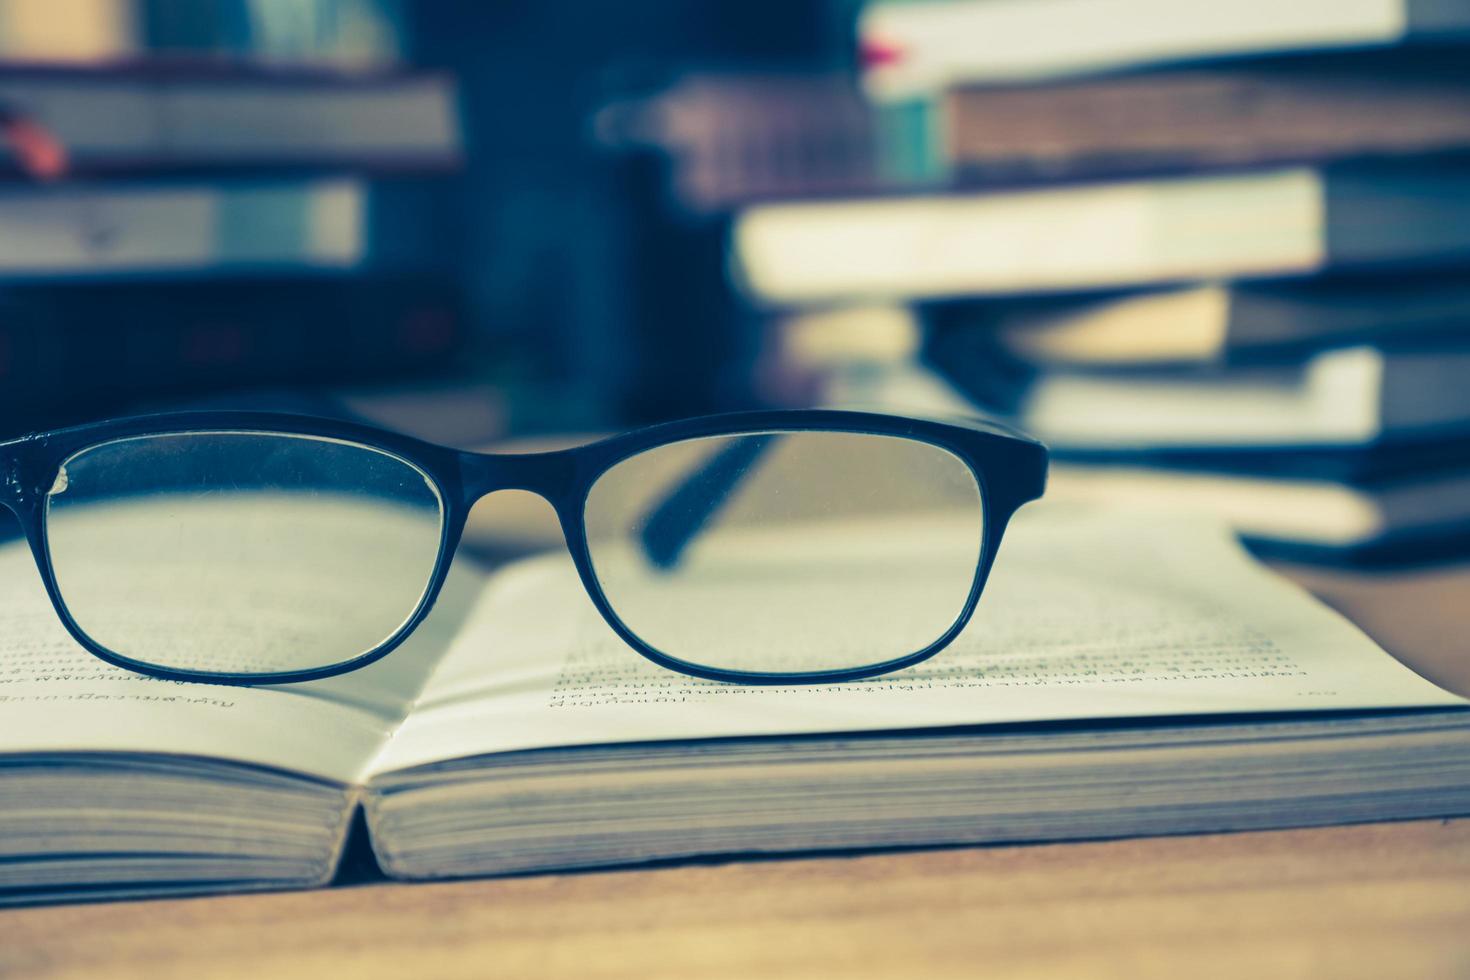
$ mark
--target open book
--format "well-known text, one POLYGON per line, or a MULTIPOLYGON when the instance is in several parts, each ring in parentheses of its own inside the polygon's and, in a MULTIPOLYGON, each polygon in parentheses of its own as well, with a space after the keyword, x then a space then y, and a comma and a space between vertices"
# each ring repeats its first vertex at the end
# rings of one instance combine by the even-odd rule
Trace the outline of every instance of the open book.
POLYGON ((230 688, 157 681, 114 669, 82 652, 57 624, 22 545, 0 546, 0 902, 319 884, 330 881, 359 806, 364 809, 374 852, 389 875, 420 878, 601 866, 694 855, 1175 833, 1470 813, 1470 715, 1462 701, 1401 666, 1345 620, 1249 561, 1222 528, 1121 512, 1043 507, 1017 520, 973 622, 953 645, 925 664, 887 677, 835 686, 758 688, 697 680, 662 670, 625 647, 594 612, 563 553, 535 557, 488 574, 461 562, 432 616, 401 650, 362 671, 319 683, 277 688, 230 688))

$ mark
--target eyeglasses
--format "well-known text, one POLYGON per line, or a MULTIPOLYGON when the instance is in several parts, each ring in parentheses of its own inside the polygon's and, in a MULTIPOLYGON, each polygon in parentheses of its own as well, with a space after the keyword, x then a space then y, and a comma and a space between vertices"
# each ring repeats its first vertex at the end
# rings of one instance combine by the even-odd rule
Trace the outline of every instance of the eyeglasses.
POLYGON ((836 681, 875 675, 917 663, 949 644, 970 618, 1012 513, 1044 490, 1047 450, 1023 436, 981 421, 949 423, 866 413, 816 410, 733 414, 668 423, 553 453, 491 454, 458 451, 365 426, 314 418, 244 413, 207 413, 125 419, 61 430, 0 444, 0 501, 17 515, 56 612, 78 643, 110 664, 165 679, 233 684, 298 682, 352 671, 387 655, 423 621, 443 584, 473 504, 499 489, 528 490, 550 501, 578 573, 597 610, 628 646, 660 665, 698 677, 755 683, 836 681))

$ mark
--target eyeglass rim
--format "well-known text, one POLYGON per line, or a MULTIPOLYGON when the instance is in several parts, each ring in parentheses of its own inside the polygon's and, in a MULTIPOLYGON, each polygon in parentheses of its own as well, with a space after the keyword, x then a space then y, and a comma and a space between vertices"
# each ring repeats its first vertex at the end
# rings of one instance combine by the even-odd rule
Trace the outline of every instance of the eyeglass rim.
POLYGON ((114 666, 159 679, 233 686, 257 686, 318 680, 355 671, 389 655, 411 635, 432 609, 446 579, 472 504, 487 494, 507 489, 534 492, 551 502, 583 586, 604 620, 634 651, 662 667, 694 677, 754 685, 833 683, 885 674, 922 662, 945 648, 972 618, 1010 518, 1021 505, 1043 495, 1047 469, 1046 446, 1011 428, 984 419, 928 417, 833 409, 794 409, 708 415, 647 426, 568 448, 536 453, 485 453, 454 449, 367 424, 308 415, 230 411, 192 412, 126 417, 33 434, 0 444, 0 505, 16 514, 54 610, 70 635, 89 653, 114 666), (593 569, 585 528, 585 501, 595 480, 624 459, 662 445, 711 435, 827 431, 904 437, 948 449, 968 466, 980 489, 983 539, 977 570, 963 611, 946 633, 922 650, 883 662, 847 669, 786 673, 744 672, 711 668, 673 658, 653 648, 625 626, 608 601, 593 569), (356 444, 402 459, 428 476, 443 502, 440 545, 429 584, 415 609, 392 635, 362 655, 328 666, 267 673, 206 672, 158 666, 121 655, 93 640, 71 616, 60 593, 47 540, 45 500, 63 461, 86 449, 128 437, 226 432, 315 437, 356 444))

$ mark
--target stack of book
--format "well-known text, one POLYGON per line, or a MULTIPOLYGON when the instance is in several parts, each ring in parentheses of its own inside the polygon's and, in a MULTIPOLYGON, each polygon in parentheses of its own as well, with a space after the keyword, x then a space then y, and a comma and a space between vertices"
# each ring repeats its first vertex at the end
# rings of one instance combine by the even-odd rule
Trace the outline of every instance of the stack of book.
POLYGON ((457 168, 461 155, 455 88, 451 77, 404 70, 401 9, 386 0, 316 0, 292 6, 249 0, 203 6, 96 0, 90 3, 11 2, 0 18, 0 428, 7 433, 122 408, 133 402, 242 384, 345 380, 425 368, 448 358, 463 338, 461 306, 445 247, 439 175, 457 168))
MULTIPOLYGON (((785 182, 746 180, 755 193, 685 178, 709 203, 732 206, 731 263, 743 291, 772 315, 784 359, 824 369, 823 385, 782 387, 819 399, 1001 414, 1051 444, 1057 461, 1051 494, 1223 511, 1252 544, 1274 554, 1353 561, 1419 559, 1470 547, 1470 214, 1470 60, 1470 2, 1425 9, 1403 2, 1292 7, 1256 2, 1180 9, 1156 0, 910 0, 869 3, 859 20, 866 127, 850 126, 852 153, 805 154, 783 172, 780 153, 753 154, 785 182)), ((664 109, 661 118, 689 173, 713 172, 686 119, 664 109)))

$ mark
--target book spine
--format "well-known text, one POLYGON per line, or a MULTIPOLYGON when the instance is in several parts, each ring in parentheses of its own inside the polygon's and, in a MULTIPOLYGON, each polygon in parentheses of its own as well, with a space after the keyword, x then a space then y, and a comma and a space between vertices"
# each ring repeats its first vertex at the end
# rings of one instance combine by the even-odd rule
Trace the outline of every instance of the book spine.
POLYGON ((1002 84, 1090 74, 1206 58, 1238 58, 1307 50, 1339 50, 1389 47, 1403 43, 1417 27, 1427 34, 1464 31, 1464 14, 1449 10, 1437 23, 1409 15, 1406 4, 1393 1, 1347 4, 1309 3, 1284 4, 1247 0, 1196 8, 1190 17, 1168 17, 1169 5, 1155 0, 1113 0, 1093 2, 980 2, 960 0, 880 0, 863 6, 858 25, 859 58, 865 67, 864 84, 877 99, 901 99, 959 84, 1002 84))
POLYGON ((1454 151, 1470 146, 1470 77, 1452 65, 1425 71, 1366 60, 1361 64, 1283 65, 1148 75, 1053 86, 956 89, 945 96, 950 161, 959 179, 969 181, 1074 179, 1136 173, 1279 164, 1454 151))
POLYGON ((228 0, 182 4, 173 0, 68 0, 64 3, 41 0, 0 5, 0 57, 43 63, 85 63, 148 56, 246 59, 267 64, 314 65, 358 69, 397 65, 402 60, 407 40, 406 5, 397 0, 228 0))
MULTIPOLYGON (((452 80, 445 76, 423 75, 357 77, 345 74, 196 71, 171 73, 142 64, 131 68, 50 70, 22 69, 0 73, 0 106, 41 126, 66 148, 68 177, 115 174, 215 172, 225 170, 325 171, 443 171, 460 164, 456 98, 452 80)), ((13 163, 0 167, 0 177, 23 176, 23 170, 13 163)))
POLYGON ((406 30, 404 5, 394 0, 296 0, 285 4, 268 0, 218 0, 212 3, 177 3, 170 0, 131 0, 135 19, 142 25, 141 40, 149 51, 223 54, 266 61, 362 68, 396 64, 403 58, 406 30))
POLYGON ((881 185, 899 188, 943 186, 950 177, 950 158, 947 128, 944 124, 945 107, 940 99, 920 96, 911 99, 877 104, 874 108, 874 125, 877 148, 876 176, 881 185))
POLYGON ((432 235, 425 225, 431 189, 414 183, 374 185, 346 177, 308 181, 31 188, 0 194, 0 278, 22 280, 259 274, 265 272, 351 271, 362 267, 406 263, 422 257, 432 235))

